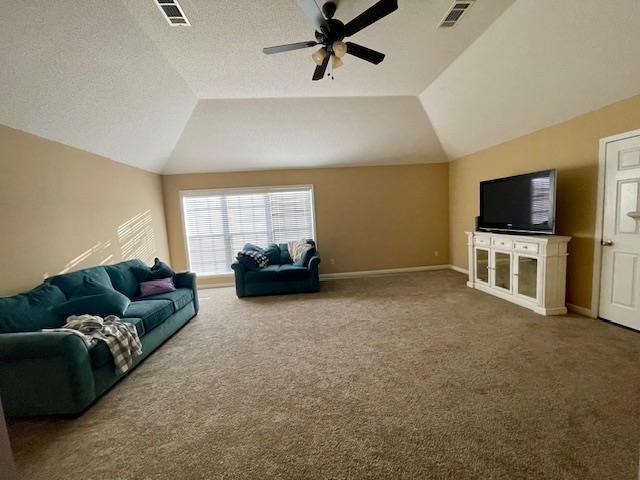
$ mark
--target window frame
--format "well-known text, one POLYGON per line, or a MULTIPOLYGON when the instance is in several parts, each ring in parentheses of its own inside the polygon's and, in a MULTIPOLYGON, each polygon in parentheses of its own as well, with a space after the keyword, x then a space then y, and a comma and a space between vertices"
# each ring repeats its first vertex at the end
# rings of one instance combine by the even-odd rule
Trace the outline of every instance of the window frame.
MULTIPOLYGON (((185 220, 185 209, 184 198, 191 197, 205 197, 209 196, 253 194, 262 193, 297 191, 309 191, 311 199, 311 215, 312 237, 317 243, 317 235, 315 205, 315 193, 313 184, 298 184, 294 185, 266 186, 205 189, 180 190, 178 193, 180 208, 184 251, 188 269, 191 270, 191 258, 185 220)), ((199 278, 206 278, 227 277, 234 274, 232 272, 214 274, 198 275, 199 278)))

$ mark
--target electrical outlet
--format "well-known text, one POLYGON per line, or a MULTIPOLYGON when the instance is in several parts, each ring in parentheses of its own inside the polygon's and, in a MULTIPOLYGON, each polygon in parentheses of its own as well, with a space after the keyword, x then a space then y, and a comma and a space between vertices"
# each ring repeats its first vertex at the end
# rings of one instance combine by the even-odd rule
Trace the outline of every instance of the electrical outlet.
POLYGON ((437 257, 439 256, 439 251, 434 251, 434 256, 437 257))
POLYGON ((333 265, 335 264, 335 260, 334 258, 330 258, 330 264, 333 265))

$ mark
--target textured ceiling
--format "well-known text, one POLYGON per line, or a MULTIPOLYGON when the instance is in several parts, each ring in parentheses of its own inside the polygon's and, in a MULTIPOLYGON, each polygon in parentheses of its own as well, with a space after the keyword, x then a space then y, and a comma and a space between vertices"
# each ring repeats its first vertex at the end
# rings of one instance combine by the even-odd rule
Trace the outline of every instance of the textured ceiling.
POLYGON ((165 173, 176 173, 265 169, 374 164, 415 163, 442 162, 446 156, 416 96, 406 97, 354 97, 245 99, 221 100, 201 100, 192 115, 166 168, 165 173))
POLYGON ((46 1, 26 0, 5 5, 0 19, 0 123, 151 171, 161 171, 197 101, 195 95, 124 8, 114 8, 119 2, 107 1, 46 1))
POLYGON ((422 102, 449 157, 456 158, 568 119, 640 93, 640 0, 518 0, 472 45, 447 68, 421 95, 422 102))
MULTIPOLYGON (((73 0, 55 1, 23 0, 4 10, 0 20, 0 123, 158 173, 427 162, 455 158, 567 119, 640 92, 640 0, 479 0, 454 29, 436 29, 452 0, 399 0, 400 10, 353 37, 354 41, 388 54, 379 67, 349 56, 333 81, 312 82, 311 49, 270 56, 261 53, 261 47, 310 39, 313 30, 294 0, 180 0, 193 27, 172 29, 166 22, 152 0, 73 0)), ((341 0, 336 18, 348 20, 372 4, 375 0, 341 0)))
MULTIPOLYGON (((128 0, 125 5, 175 68, 200 98, 315 97, 320 96, 417 95, 509 6, 513 0, 480 0, 455 29, 440 29, 436 27, 451 5, 453 0, 400 0, 398 10, 349 39, 387 54, 386 58, 378 67, 348 55, 344 58, 345 66, 335 72, 335 80, 310 81, 315 65, 310 57, 314 48, 267 56, 262 53, 262 47, 313 40, 314 29, 294 0, 272 0, 268 2, 251 0, 180 0, 192 26, 188 28, 169 28, 152 0, 128 0)), ((377 0, 341 0, 335 17, 346 22, 372 5, 377 0)))

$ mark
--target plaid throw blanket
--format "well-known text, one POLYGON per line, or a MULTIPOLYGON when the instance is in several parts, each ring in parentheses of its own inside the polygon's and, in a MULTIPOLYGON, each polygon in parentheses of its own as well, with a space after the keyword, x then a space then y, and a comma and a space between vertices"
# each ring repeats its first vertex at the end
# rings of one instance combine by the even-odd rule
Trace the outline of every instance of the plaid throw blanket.
POLYGON ((105 341, 113 356, 116 372, 124 373, 132 367, 134 360, 142 354, 142 347, 135 326, 121 321, 118 317, 112 315, 104 318, 90 315, 68 316, 67 322, 63 327, 54 329, 46 329, 42 331, 67 331, 78 335, 84 340, 88 347, 92 347, 99 341, 105 341))

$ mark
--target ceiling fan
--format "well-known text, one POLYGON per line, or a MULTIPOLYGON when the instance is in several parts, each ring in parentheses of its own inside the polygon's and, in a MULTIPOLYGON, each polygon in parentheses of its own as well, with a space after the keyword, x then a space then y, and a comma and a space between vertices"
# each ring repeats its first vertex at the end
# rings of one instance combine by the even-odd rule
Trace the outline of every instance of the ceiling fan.
POLYGON ((385 59, 384 54, 352 42, 344 42, 343 38, 351 36, 383 18, 398 9, 398 0, 380 0, 375 4, 350 21, 345 24, 339 20, 333 18, 337 8, 336 2, 330 1, 324 3, 321 10, 314 0, 297 0, 299 5, 316 29, 315 34, 316 40, 263 48, 263 53, 268 54, 279 53, 321 45, 323 46, 311 56, 317 65, 313 77, 314 81, 321 80, 324 76, 330 60, 332 61, 332 69, 336 69, 343 65, 342 58, 346 53, 377 65, 385 59))

